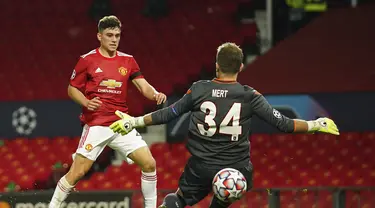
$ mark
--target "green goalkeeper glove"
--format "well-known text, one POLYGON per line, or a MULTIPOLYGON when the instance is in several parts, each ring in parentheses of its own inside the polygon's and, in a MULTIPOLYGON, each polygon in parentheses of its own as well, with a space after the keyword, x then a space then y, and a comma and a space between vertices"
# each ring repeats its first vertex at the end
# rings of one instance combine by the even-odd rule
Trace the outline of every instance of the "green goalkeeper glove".
POLYGON ((145 126, 143 119, 143 117, 133 117, 127 114, 117 110, 115 113, 115 114, 122 119, 118 120, 110 125, 110 129, 115 133, 118 133, 122 135, 125 135, 131 132, 134 128, 141 127, 145 126))
POLYGON ((339 131, 336 125, 333 120, 332 120, 328 118, 324 117, 316 120, 306 122, 308 123, 308 132, 313 132, 311 133, 319 132, 331 134, 338 135, 340 135, 339 131))

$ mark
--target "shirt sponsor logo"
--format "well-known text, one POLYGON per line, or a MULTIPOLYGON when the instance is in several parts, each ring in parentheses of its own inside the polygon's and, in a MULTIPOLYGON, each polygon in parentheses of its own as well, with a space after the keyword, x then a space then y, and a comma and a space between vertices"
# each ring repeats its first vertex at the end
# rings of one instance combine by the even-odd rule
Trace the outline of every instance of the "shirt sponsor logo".
POLYGON ((117 94, 121 94, 122 91, 120 90, 115 90, 116 88, 120 88, 122 86, 122 82, 117 82, 116 80, 112 79, 107 79, 109 80, 104 80, 98 85, 101 86, 106 87, 106 89, 98 89, 98 92, 108 93, 117 94))
POLYGON ((104 86, 108 88, 113 89, 118 88, 122 86, 122 82, 117 82, 116 80, 112 79, 107 79, 109 80, 105 80, 101 81, 100 86, 104 86))

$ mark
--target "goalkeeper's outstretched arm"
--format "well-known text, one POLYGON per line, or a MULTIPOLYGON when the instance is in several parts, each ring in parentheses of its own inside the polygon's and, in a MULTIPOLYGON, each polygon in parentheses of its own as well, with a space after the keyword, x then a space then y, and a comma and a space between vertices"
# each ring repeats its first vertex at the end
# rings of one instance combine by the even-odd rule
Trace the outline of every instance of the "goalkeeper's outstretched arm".
POLYGON ((146 125, 155 125, 167 123, 172 120, 186 113, 187 112, 191 111, 191 110, 193 106, 192 95, 189 93, 187 93, 179 100, 170 106, 151 113, 146 115, 143 118, 145 126, 146 125))
POLYGON ((193 107, 193 101, 190 89, 182 98, 170 106, 154 112, 144 116, 136 117, 132 117, 125 113, 118 111, 115 112, 121 119, 111 124, 110 127, 115 133, 120 133, 124 135, 130 132, 133 128, 137 128, 146 126, 151 125, 155 125, 167 123, 172 120, 187 112, 191 111, 193 107))
POLYGON ((155 125, 164 124, 186 113, 187 112, 191 111, 191 110, 193 106, 193 102, 191 93, 187 92, 182 98, 173 104, 169 106, 164 108, 148 114, 144 116, 135 118, 136 127, 140 127, 144 126, 155 125))
POLYGON ((277 128, 281 131, 287 133, 308 133, 321 132, 339 135, 339 132, 335 123, 331 119, 327 118, 322 118, 315 120, 311 121, 307 121, 298 119, 291 119, 283 115, 278 111, 271 106, 264 97, 264 96, 254 90, 253 92, 253 96, 250 102, 255 115, 256 115, 263 120, 273 126, 277 128))
MULTIPOLYGON (((330 118, 320 118, 316 120, 308 121, 296 119, 291 119, 283 115, 271 106, 262 95, 254 90, 250 100, 247 102, 250 102, 251 111, 256 115, 271 125, 286 133, 310 133, 319 132, 328 133, 336 135, 340 135, 338 129, 335 123, 330 118)), ((168 122, 191 110, 193 107, 193 101, 191 93, 187 92, 180 100, 170 106, 146 115, 144 116, 135 118, 118 111, 115 112, 121 119, 113 123, 110 127, 114 132, 126 134, 134 128, 142 127, 150 125, 154 125, 163 124, 168 122)))

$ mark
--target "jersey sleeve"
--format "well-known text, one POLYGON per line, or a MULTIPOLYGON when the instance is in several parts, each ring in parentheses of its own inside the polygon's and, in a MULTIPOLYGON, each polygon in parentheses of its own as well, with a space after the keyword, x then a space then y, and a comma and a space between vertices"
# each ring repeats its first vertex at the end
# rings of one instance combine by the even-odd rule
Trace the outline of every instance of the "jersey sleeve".
POLYGON ((143 76, 140 70, 140 68, 135 59, 132 57, 130 61, 130 65, 131 69, 129 78, 131 80, 141 78, 143 78, 143 76))
POLYGON ((251 93, 252 93, 251 106, 255 115, 269 124, 275 127, 279 130, 283 132, 290 133, 294 132, 294 120, 287 117, 283 115, 277 110, 272 107, 265 98, 264 96, 255 90, 252 90, 251 93))
POLYGON ((72 73, 70 80, 70 85, 82 91, 82 90, 85 86, 87 79, 87 69, 88 65, 87 60, 81 57, 75 67, 72 73))
POLYGON ((152 118, 152 124, 154 125, 163 124, 168 122, 192 110, 193 106, 192 91, 193 85, 185 94, 182 98, 168 107, 162 109, 154 112, 151 114, 152 118))

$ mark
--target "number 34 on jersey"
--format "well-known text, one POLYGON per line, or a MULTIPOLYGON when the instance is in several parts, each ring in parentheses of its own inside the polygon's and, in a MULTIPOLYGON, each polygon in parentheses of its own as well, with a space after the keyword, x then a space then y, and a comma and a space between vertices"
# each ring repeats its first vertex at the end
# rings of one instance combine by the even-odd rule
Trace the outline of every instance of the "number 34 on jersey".
POLYGON ((218 126, 214 119, 216 118, 217 108, 213 102, 209 101, 205 101, 200 105, 200 110, 205 113, 208 111, 208 113, 205 117, 205 122, 208 129, 205 128, 205 125, 201 124, 197 124, 200 134, 205 136, 212 137, 217 131, 221 134, 231 135, 231 141, 238 141, 238 137, 242 132, 242 126, 239 125, 240 123, 241 103, 234 103, 229 110, 224 118, 218 126), (232 119, 232 125, 229 124, 232 119))

